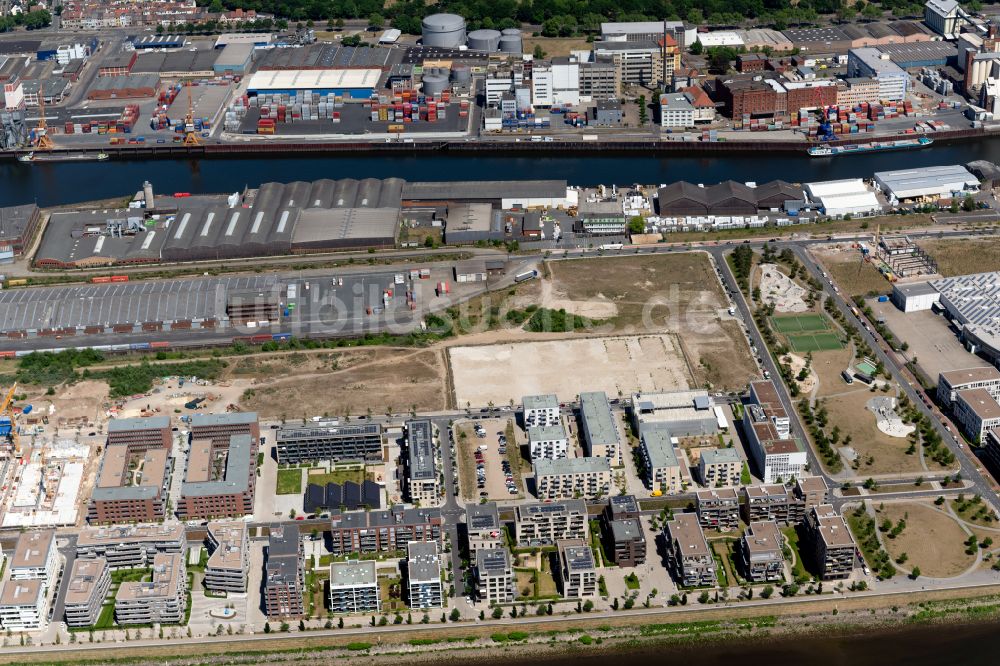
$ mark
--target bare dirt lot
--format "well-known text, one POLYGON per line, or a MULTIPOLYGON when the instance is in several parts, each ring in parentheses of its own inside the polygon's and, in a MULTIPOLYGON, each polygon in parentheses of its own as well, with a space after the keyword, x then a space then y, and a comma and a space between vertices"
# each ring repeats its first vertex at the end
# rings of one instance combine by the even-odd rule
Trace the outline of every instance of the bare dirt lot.
POLYGON ((852 249, 849 244, 844 243, 816 248, 812 250, 813 255, 822 263, 831 277, 840 289, 848 296, 861 295, 872 293, 887 293, 891 291, 891 285, 876 269, 872 264, 862 261, 860 253, 857 249, 852 249))
POLYGON ((830 423, 837 424, 841 431, 841 442, 847 435, 851 437, 850 447, 858 453, 859 465, 855 473, 862 476, 922 471, 919 453, 906 454, 910 442, 905 438, 890 437, 878 429, 874 415, 866 409, 867 400, 876 395, 894 395, 880 392, 873 393, 862 383, 856 382, 848 390, 827 398, 823 402, 827 409, 830 423))
POLYGON ((675 337, 667 334, 660 335, 601 337, 457 347, 449 350, 457 406, 483 406, 491 402, 501 405, 528 395, 555 393, 562 400, 573 400, 582 390, 603 390, 610 396, 626 395, 635 391, 659 391, 683 389, 692 386, 692 377, 675 337))
POLYGON ((258 412, 262 418, 300 418, 326 414, 333 416, 364 413, 368 408, 377 413, 409 411, 415 407, 418 412, 444 409, 446 400, 445 377, 440 349, 372 348, 259 359, 245 358, 233 363, 227 371, 232 377, 256 377, 240 401, 241 408, 258 412))
POLYGON ((950 240, 941 240, 919 241, 919 246, 927 252, 938 264, 938 272, 945 277, 951 276, 994 271, 1000 270, 1000 243, 996 240, 964 239, 954 239, 950 240))
POLYGON ((852 360, 853 354, 852 350, 848 348, 837 350, 828 350, 812 352, 812 369, 818 383, 817 397, 823 397, 849 390, 850 386, 842 379, 841 372, 846 369, 852 360))
POLYGON ((905 520, 905 529, 893 539, 885 533, 881 535, 887 551, 895 559, 905 552, 908 558, 901 566, 908 570, 919 567, 921 575, 935 577, 954 577, 966 571, 975 561, 975 555, 966 555, 964 541, 968 535, 951 516, 927 503, 912 502, 902 503, 888 502, 877 514, 876 522, 880 525, 884 519, 896 525, 900 519, 905 520))
POLYGON ((544 52, 546 57, 561 56, 569 56, 573 50, 589 50, 592 45, 587 43, 587 40, 583 38, 562 38, 532 37, 528 36, 523 38, 523 47, 524 53, 528 54, 533 53, 536 46, 541 46, 544 52))

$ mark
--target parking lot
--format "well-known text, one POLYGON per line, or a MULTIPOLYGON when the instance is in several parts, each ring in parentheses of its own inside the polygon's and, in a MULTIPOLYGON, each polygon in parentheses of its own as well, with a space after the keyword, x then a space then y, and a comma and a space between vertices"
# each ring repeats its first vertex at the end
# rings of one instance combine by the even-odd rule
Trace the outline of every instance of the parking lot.
POLYGON ((871 298, 868 302, 877 318, 881 318, 899 341, 905 341, 909 346, 906 356, 910 358, 917 358, 920 368, 935 382, 940 372, 951 370, 987 365, 987 362, 967 351, 959 340, 957 332, 950 327, 946 317, 938 315, 929 310, 907 313, 903 313, 890 302, 878 302, 871 298))
POLYGON ((462 495, 466 500, 493 499, 498 500, 519 498, 523 495, 523 488, 518 475, 511 467, 511 457, 519 455, 518 443, 506 441, 509 428, 516 430, 513 416, 507 419, 502 418, 486 419, 472 423, 463 422, 456 425, 459 447, 462 495))

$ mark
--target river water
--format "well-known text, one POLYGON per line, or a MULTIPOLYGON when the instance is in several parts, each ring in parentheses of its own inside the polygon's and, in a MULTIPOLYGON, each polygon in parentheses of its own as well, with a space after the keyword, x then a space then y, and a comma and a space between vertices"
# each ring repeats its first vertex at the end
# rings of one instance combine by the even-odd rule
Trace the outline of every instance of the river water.
POLYGON ((1000 634, 1000 625, 994 623, 965 626, 951 625, 923 625, 919 627, 853 636, 823 637, 801 637, 787 636, 721 643, 677 646, 660 646, 619 651, 611 654, 604 652, 588 654, 585 647, 566 655, 548 656, 537 654, 529 658, 507 660, 507 666, 639 666, 669 664, 709 666, 993 666, 998 663, 996 647, 1000 634))
POLYGON ((47 206, 128 195, 139 189, 143 180, 150 180, 158 192, 222 193, 236 191, 270 181, 399 177, 410 181, 566 179, 571 185, 654 184, 685 180, 709 185, 727 179, 762 183, 775 178, 795 182, 871 176, 875 171, 970 162, 980 158, 1000 163, 1000 137, 934 145, 926 149, 828 158, 811 158, 802 153, 671 154, 667 156, 644 156, 640 153, 596 153, 535 155, 487 153, 473 154, 366 154, 256 158, 113 160, 106 162, 71 162, 27 165, 12 161, 0 161, 0 206, 30 203, 47 206))

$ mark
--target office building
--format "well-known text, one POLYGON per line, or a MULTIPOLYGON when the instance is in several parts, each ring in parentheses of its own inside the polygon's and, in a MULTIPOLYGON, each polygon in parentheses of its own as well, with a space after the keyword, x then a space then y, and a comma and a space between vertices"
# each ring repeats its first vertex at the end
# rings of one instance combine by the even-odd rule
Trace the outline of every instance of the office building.
POLYGON ((778 390, 770 380, 750 382, 750 395, 744 410, 744 431, 747 435, 749 449, 764 482, 770 484, 802 475, 808 463, 806 452, 803 446, 791 435, 790 420, 779 398, 778 390))
POLYGON ((695 514, 685 513, 675 515, 674 519, 667 522, 664 532, 666 543, 668 568, 678 584, 685 587, 716 586, 716 567, 714 558, 705 538, 701 527, 695 514))
POLYGON ((111 582, 110 571, 107 560, 101 557, 92 559, 76 559, 71 567, 67 584, 67 590, 64 603, 65 621, 68 627, 85 627, 94 625, 99 619, 105 599, 109 591, 111 582))
POLYGON ((362 561, 335 562, 330 565, 329 592, 329 606, 332 613, 344 614, 379 613, 382 608, 375 561, 362 561))
POLYGON ((598 591, 597 574, 596 565, 593 552, 587 542, 579 539, 569 539, 556 542, 559 565, 559 576, 563 598, 587 598, 596 596, 598 591))
POLYGON ((115 620, 119 625, 140 624, 179 624, 184 620, 186 612, 187 590, 187 578, 184 555, 180 554, 158 554, 154 557, 150 581, 126 581, 121 583, 115 598, 115 620))
POLYGON ((516 541, 519 547, 553 546, 557 541, 567 539, 581 539, 585 540, 589 538, 589 519, 586 503, 580 499, 570 499, 558 502, 545 502, 514 505, 516 541))
POLYGON ((305 571, 303 548, 298 527, 294 525, 271 526, 266 556, 264 578, 264 601, 265 615, 270 618, 299 618, 305 615, 304 592, 305 571))
POLYGON ((567 458, 556 460, 538 459, 533 465, 536 494, 539 499, 553 499, 583 497, 593 499, 610 494, 612 480, 611 469, 606 458, 589 458, 567 458))
MULTIPOLYGON (((165 517, 167 493, 173 462, 169 441, 164 448, 158 429, 117 431, 118 436, 113 437, 110 432, 88 508, 88 522, 97 525, 149 522, 161 522, 165 517)), ((126 421, 137 421, 141 419, 129 419, 126 421)))
POLYGON ((680 67, 680 50, 676 39, 669 34, 656 41, 636 41, 594 42, 593 49, 595 57, 610 57, 615 66, 617 79, 624 84, 645 85, 656 85, 671 82, 675 73, 680 67))
POLYGON ((871 47, 850 49, 848 56, 847 72, 848 78, 873 78, 877 80, 879 85, 879 96, 880 100, 901 101, 906 98, 909 84, 909 76, 905 70, 891 60, 889 55, 871 47))
POLYGON ((652 490, 665 494, 675 494, 681 492, 684 487, 682 469, 673 445, 673 437, 668 426, 660 424, 645 426, 640 432, 640 443, 645 469, 645 480, 652 490))
POLYGON ((215 445, 226 446, 233 435, 248 435, 253 438, 254 442, 258 442, 260 437, 258 418, 256 412, 229 412, 217 414, 193 414, 190 423, 190 440, 211 439, 215 445))
POLYGON ((696 510, 699 521, 703 528, 724 531, 730 531, 738 528, 740 507, 739 498, 735 488, 718 488, 714 489, 697 490, 696 495, 696 510))
POLYGON ((718 429, 718 420, 714 411, 714 401, 707 391, 702 389, 693 389, 667 392, 647 393, 636 393, 631 396, 633 426, 641 434, 646 427, 652 424, 666 425, 674 436, 701 435, 715 433, 718 429))
POLYGON ((474 573, 477 598, 489 605, 511 603, 516 599, 516 588, 510 554, 505 548, 499 549, 485 549, 477 551, 474 557, 475 566, 474 573))
POLYGON ((781 581, 784 576, 783 538, 775 521, 758 521, 750 523, 739 542, 739 559, 744 577, 752 582, 759 583, 781 581))
POLYGON ((108 423, 108 429, 107 446, 129 446, 135 451, 143 451, 153 448, 160 448, 169 449, 172 444, 172 434, 169 416, 154 416, 141 418, 111 419, 108 423))
POLYGON ((34 631, 44 627, 47 612, 46 593, 46 586, 41 578, 15 580, 8 577, 0 590, 0 628, 9 631, 34 631))
POLYGON ((699 476, 703 485, 714 487, 734 486, 739 484, 744 462, 735 448, 718 448, 701 450, 698 466, 699 476))
POLYGON ((566 458, 568 454, 568 436, 561 422, 554 425, 538 426, 528 426, 527 433, 530 454, 532 461, 544 459, 553 460, 566 458))
POLYGON ((680 129, 694 127, 695 123, 695 109, 689 96, 684 92, 661 94, 659 102, 660 108, 660 126, 664 128, 673 128, 680 129))
POLYGON ((646 555, 646 540, 642 523, 637 517, 628 519, 612 520, 608 522, 605 537, 611 554, 614 560, 619 566, 632 567, 644 564, 646 555))
POLYGON ((606 393, 602 392, 584 392, 580 394, 580 436, 585 455, 589 457, 605 457, 614 467, 622 464, 621 440, 618 426, 606 393))
POLYGON ((409 420, 405 426, 406 435, 405 484, 409 500, 418 505, 428 507, 437 506, 440 501, 441 489, 436 450, 433 439, 433 426, 430 420, 409 420))
POLYGON ((844 518, 829 503, 811 509, 807 515, 805 524, 812 546, 814 561, 819 568, 821 580, 847 579, 853 571, 857 551, 854 539, 844 518))
POLYGON ((253 514, 256 478, 257 439, 248 434, 233 434, 228 440, 222 437, 202 437, 192 438, 177 513, 181 520, 231 518, 253 514))
POLYGON ((250 544, 247 525, 244 521, 233 521, 231 522, 210 522, 207 527, 208 531, 207 541, 211 552, 206 565, 204 580, 205 587, 213 592, 242 593, 247 592, 247 583, 250 559, 250 544))
POLYGON ((407 546, 407 585, 409 606, 413 609, 427 609, 443 607, 444 602, 443 585, 441 573, 441 565, 438 546, 436 542, 410 542, 407 546))
POLYGON ((558 397, 549 393, 545 395, 526 396, 522 399, 523 405, 523 417, 525 429, 532 426, 544 426, 555 425, 560 422, 560 409, 558 397))
POLYGON ((505 547, 505 539, 503 527, 500 521, 497 504, 493 501, 480 504, 466 504, 466 528, 468 540, 470 558, 474 558, 479 550, 488 550, 501 549, 505 547))
POLYGON ((381 462, 383 453, 382 428, 380 424, 341 425, 336 421, 324 420, 293 425, 283 425, 278 430, 276 436, 276 451, 279 464, 298 464, 308 461, 361 462, 381 462))
POLYGON ((1000 404, 987 388, 976 388, 956 392, 955 400, 952 405, 952 415, 964 434, 974 442, 980 443, 985 441, 985 432, 1000 425, 1000 404))
POLYGON ((579 72, 580 95, 582 99, 588 97, 590 100, 620 98, 620 82, 617 76, 616 69, 613 59, 609 56, 597 56, 580 63, 579 72))
POLYGON ((114 526, 95 528, 85 528, 79 533, 76 546, 78 558, 91 558, 102 557, 106 559, 111 569, 125 569, 146 568, 150 566, 156 554, 161 553, 171 554, 183 552, 186 546, 184 525, 177 523, 166 525, 138 526, 114 526))
POLYGON ((332 551, 335 555, 354 553, 367 553, 404 551, 409 541, 441 541, 443 520, 438 508, 406 508, 402 505, 395 505, 384 510, 376 511, 358 511, 335 513, 331 519, 330 531, 332 551))
POLYGON ((54 529, 42 529, 23 532, 19 534, 13 551, 7 564, 9 571, 8 577, 15 581, 32 580, 37 579, 42 581, 43 586, 47 587, 55 582, 59 566, 59 562, 54 529))
POLYGON ((951 408, 956 400, 959 392, 976 389, 983 389, 990 393, 994 398, 1000 396, 1000 371, 993 365, 941 372, 939 375, 937 393, 938 402, 945 408, 951 408))

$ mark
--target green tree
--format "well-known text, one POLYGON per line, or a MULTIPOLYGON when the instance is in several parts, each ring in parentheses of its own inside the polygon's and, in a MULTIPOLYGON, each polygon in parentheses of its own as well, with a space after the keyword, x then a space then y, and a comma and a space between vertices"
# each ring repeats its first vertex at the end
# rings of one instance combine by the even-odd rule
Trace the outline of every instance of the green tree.
POLYGON ((752 482, 752 480, 748 464, 744 461, 741 473, 740 482, 743 486, 750 485, 752 482))
POLYGON ((963 211, 968 212, 975 210, 976 205, 974 200, 971 194, 968 194, 963 201, 962 206, 963 211))
POLYGON ((385 22, 385 18, 380 14, 376 12, 372 12, 368 17, 368 27, 374 29, 380 29, 384 26, 385 22))
POLYGON ((645 233, 645 219, 638 215, 632 217, 629 221, 629 233, 633 235, 645 233))
POLYGON ((534 59, 542 59, 547 55, 540 44, 539 44, 534 47, 533 54, 534 59))
POLYGON ((694 55, 701 55, 703 52, 703 44, 699 41, 695 41, 690 48, 690 53, 694 55))

